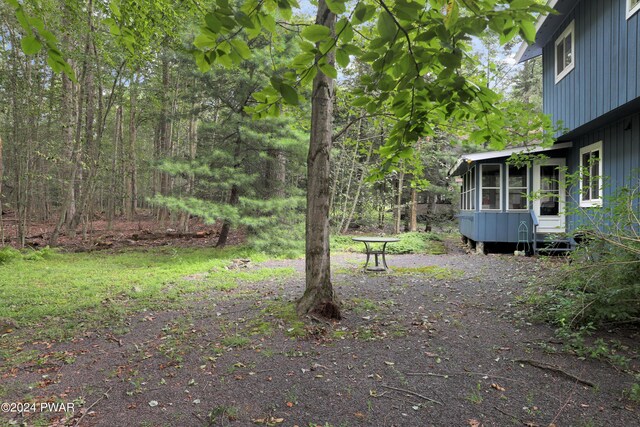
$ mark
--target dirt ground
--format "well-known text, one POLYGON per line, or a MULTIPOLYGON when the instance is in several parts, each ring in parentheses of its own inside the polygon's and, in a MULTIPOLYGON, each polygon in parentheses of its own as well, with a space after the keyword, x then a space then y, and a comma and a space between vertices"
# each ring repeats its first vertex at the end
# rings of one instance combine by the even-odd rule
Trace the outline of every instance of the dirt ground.
POLYGON ((449 254, 437 256, 414 255, 388 256, 388 263, 397 270, 387 273, 364 273, 360 270, 363 254, 333 255, 334 285, 343 305, 343 320, 337 323, 307 322, 302 332, 276 310, 302 294, 304 260, 274 261, 248 268, 292 266, 300 273, 294 277, 241 286, 231 291, 213 291, 185 301, 183 309, 140 313, 127 321, 127 329, 94 331, 67 343, 30 343, 28 348, 68 355, 68 360, 38 365, 22 365, 0 380, 12 402, 26 401, 74 403, 73 412, 49 407, 23 415, 3 413, 1 423, 98 426, 407 426, 640 426, 640 407, 623 396, 635 381, 631 373, 640 371, 638 330, 607 330, 605 339, 616 339, 630 363, 627 371, 601 360, 583 359, 564 351, 548 326, 528 323, 516 301, 531 277, 553 268, 553 261, 504 255, 472 256, 454 248, 449 254))
MULTIPOLYGON (((211 247, 216 245, 219 235, 221 224, 208 225, 196 218, 190 218, 187 231, 178 230, 177 226, 167 221, 159 221, 149 210, 140 210, 135 218, 131 220, 119 217, 110 223, 106 219, 99 217, 86 224, 82 224, 72 237, 64 228, 57 239, 57 246, 62 250, 70 252, 83 252, 110 249, 118 250, 124 248, 171 246, 190 247, 211 247)), ((47 222, 36 222, 28 224, 24 246, 34 248, 41 248, 49 245, 52 232, 55 227, 55 219, 47 222)), ((7 244, 18 248, 17 220, 13 212, 3 213, 0 232, 1 244, 7 244)), ((243 230, 232 229, 227 240, 227 245, 236 245, 244 241, 245 237, 243 230)))

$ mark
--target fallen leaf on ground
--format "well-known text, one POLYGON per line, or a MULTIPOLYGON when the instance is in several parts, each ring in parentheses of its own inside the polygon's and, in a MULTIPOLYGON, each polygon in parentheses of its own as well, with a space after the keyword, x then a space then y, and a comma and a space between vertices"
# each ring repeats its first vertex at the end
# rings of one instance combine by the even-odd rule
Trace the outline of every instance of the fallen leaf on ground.
POLYGON ((480 427, 481 425, 480 421, 479 421, 476 419, 469 419, 468 422, 470 427, 480 427))
POLYGON ((491 386, 493 388, 499 391, 501 391, 503 392, 507 390, 505 388, 500 386, 500 385, 496 383, 492 383, 491 386))

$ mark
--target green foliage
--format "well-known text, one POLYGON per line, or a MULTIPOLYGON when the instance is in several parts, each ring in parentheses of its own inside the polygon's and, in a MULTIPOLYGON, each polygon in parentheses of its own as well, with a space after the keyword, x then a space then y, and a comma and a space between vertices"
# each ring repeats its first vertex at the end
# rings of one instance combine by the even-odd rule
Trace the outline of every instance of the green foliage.
POLYGON ((21 253, 17 250, 11 247, 7 246, 8 247, 1 248, 0 251, 0 265, 8 263, 14 260, 19 259, 22 257, 21 253))
POLYGON ((75 81, 75 73, 71 66, 66 60, 60 50, 58 41, 54 34, 45 26, 44 18, 37 13, 33 13, 25 9, 26 5, 16 0, 7 0, 7 3, 11 6, 14 11, 16 19, 24 32, 24 35, 20 41, 22 50, 26 55, 35 55, 44 49, 47 54, 47 63, 55 73, 64 72, 70 79, 75 81))
POLYGON ((301 197, 293 197, 282 199, 258 200, 242 199, 241 204, 243 215, 240 223, 246 227, 250 233, 248 244, 254 250, 274 256, 296 257, 304 254, 304 218, 303 211, 305 204, 305 199, 301 197))
MULTIPOLYGON (((485 86, 472 75, 466 76, 459 72, 468 55, 470 37, 478 36, 489 29, 497 34, 501 43, 506 43, 518 35, 530 41, 534 38, 536 14, 551 10, 533 0, 505 1, 483 0, 462 3, 435 0, 428 3, 396 2, 384 5, 366 0, 359 0, 352 15, 340 16, 333 34, 329 28, 318 24, 306 25, 300 33, 300 54, 286 66, 291 70, 278 79, 271 79, 272 85, 255 94, 255 98, 260 104, 246 109, 256 117, 280 114, 279 103, 297 103, 300 93, 319 72, 336 79, 337 71, 328 59, 329 52, 335 52, 338 64, 346 66, 354 59, 368 65, 371 71, 361 78, 353 103, 371 114, 389 108, 396 121, 386 142, 379 151, 384 167, 393 167, 399 160, 412 158, 412 145, 418 138, 434 134, 434 125, 460 121, 475 122, 480 125, 470 136, 474 142, 502 145, 513 141, 513 135, 506 136, 507 125, 497 94, 485 86), (356 38, 355 33, 366 34, 364 38, 356 38)), ((287 20, 298 3, 286 1, 244 2, 237 11, 226 2, 218 2, 212 7, 196 40, 196 61, 204 72, 217 62, 226 66, 239 63, 241 57, 225 46, 243 30, 251 41, 261 35, 268 37, 278 34, 273 25, 264 25, 280 16, 287 20)), ((339 13, 346 8, 343 2, 330 0, 327 4, 331 11, 339 13)))
MULTIPOLYGON (((586 338, 599 328, 619 324, 640 323, 640 238, 638 234, 638 192, 627 188, 623 188, 604 200, 603 207, 578 209, 574 213, 584 220, 578 231, 581 241, 577 248, 570 256, 570 263, 561 267, 557 273, 544 279, 530 288, 526 299, 533 308, 536 318, 550 322, 557 326, 557 332, 572 350, 585 357, 606 358, 617 364, 624 364, 626 360, 616 353, 615 347, 601 340, 589 343, 586 338)), ((569 180, 576 180, 575 176, 569 180)))
POLYGON ((639 403, 640 403, 640 375, 636 375, 636 382, 632 384, 630 388, 629 389, 624 391, 624 394, 626 398, 634 402, 639 403))
POLYGON ((417 253, 442 254, 446 253, 440 237, 433 233, 428 233, 412 232, 399 235, 400 242, 387 245, 387 254, 406 254, 417 253))
POLYGON ((9 263, 17 260, 36 261, 54 258, 57 254, 56 250, 48 247, 37 250, 27 249, 20 251, 10 247, 5 247, 0 250, 0 265, 9 263))
POLYGON ((232 250, 167 248, 144 251, 129 251, 115 254, 95 253, 59 254, 55 256, 38 256, 37 269, 31 260, 23 258, 13 259, 10 264, 0 264, 0 317, 11 319, 21 326, 41 325, 38 333, 64 336, 78 328, 99 327, 120 321, 127 313, 160 305, 165 307, 189 295, 196 297, 198 292, 216 289, 229 289, 241 283, 258 281, 279 276, 289 276, 295 272, 291 269, 227 269, 229 262, 237 258, 248 258, 254 261, 260 261, 266 258, 260 254, 243 248, 236 248, 232 250))
MULTIPOLYGON (((431 233, 411 232, 413 233, 403 233, 396 236, 401 241, 388 244, 386 250, 387 254, 430 254, 437 255, 446 253, 442 240, 437 234, 431 233)), ((364 245, 360 242, 354 242, 351 235, 340 235, 331 237, 331 246, 333 251, 364 252, 364 245)))

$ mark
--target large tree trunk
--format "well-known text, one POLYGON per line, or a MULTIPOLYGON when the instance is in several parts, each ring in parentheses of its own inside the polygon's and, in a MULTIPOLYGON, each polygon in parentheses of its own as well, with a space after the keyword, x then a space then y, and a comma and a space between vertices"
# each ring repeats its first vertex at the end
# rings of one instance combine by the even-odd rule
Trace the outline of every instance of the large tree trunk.
MULTIPOLYGON (((304 295, 298 300, 297 307, 298 315, 311 314, 329 318, 340 318, 339 306, 335 297, 331 281, 329 234, 330 164, 330 154, 332 138, 332 122, 334 87, 334 80, 319 71, 313 81, 310 142, 307 160, 307 200, 306 223, 306 287, 304 295)), ((325 0, 319 0, 316 24, 323 25, 330 29, 332 37, 335 33, 335 15, 328 9, 325 0)), ((334 52, 325 56, 328 63, 334 66, 335 60, 334 52)))

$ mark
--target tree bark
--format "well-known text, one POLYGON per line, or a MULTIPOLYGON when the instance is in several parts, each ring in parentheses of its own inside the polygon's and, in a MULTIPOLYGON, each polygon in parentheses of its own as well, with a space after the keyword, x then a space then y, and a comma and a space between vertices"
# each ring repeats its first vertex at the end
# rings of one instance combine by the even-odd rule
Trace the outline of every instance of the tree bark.
POLYGON ((366 167, 369 163, 371 156, 373 152, 373 144, 371 141, 365 162, 361 165, 361 169, 360 173, 358 177, 358 184, 351 208, 348 216, 346 220, 342 229, 342 233, 347 233, 352 220, 358 205, 360 196, 365 179, 366 167))
POLYGON ((401 231, 401 224, 402 210, 403 206, 402 205, 402 201, 404 182, 404 171, 399 171, 398 175, 396 205, 395 211, 394 226, 394 233, 398 235, 401 231))
MULTIPOLYGON (((224 247, 226 244, 231 226, 231 222, 228 219, 224 221, 215 247, 224 247)), ((234 206, 238 205, 239 199, 239 190, 238 186, 234 184, 231 189, 229 199, 229 205, 234 206)))
POLYGON ((2 191, 2 187, 4 174, 3 159, 3 140, 0 134, 0 246, 3 246, 5 242, 5 238, 3 218, 2 203, 2 197, 3 199, 2 191))
POLYGON ((137 204, 137 164, 136 141, 137 137, 136 115, 137 88, 138 80, 136 72, 132 73, 130 89, 130 100, 128 146, 127 172, 126 176, 125 195, 125 212, 127 220, 132 220, 136 214, 137 204))
POLYGON ((417 189, 412 187, 411 192, 411 197, 410 208, 409 221, 410 219, 409 230, 411 232, 416 232, 417 230, 417 189))
MULTIPOLYGON (((297 304, 298 315, 310 314, 338 320, 341 316, 331 281, 329 235, 330 163, 330 154, 332 139, 332 127, 334 88, 334 80, 319 70, 313 82, 310 140, 307 162, 307 200, 306 223, 306 285, 305 292, 297 304)), ((328 27, 333 37, 335 34, 335 24, 336 16, 328 8, 325 0, 319 0, 316 23, 328 27)), ((326 57, 327 63, 333 66, 335 62, 335 53, 329 53, 326 57)), ((318 55, 316 60, 322 59, 318 55)))

